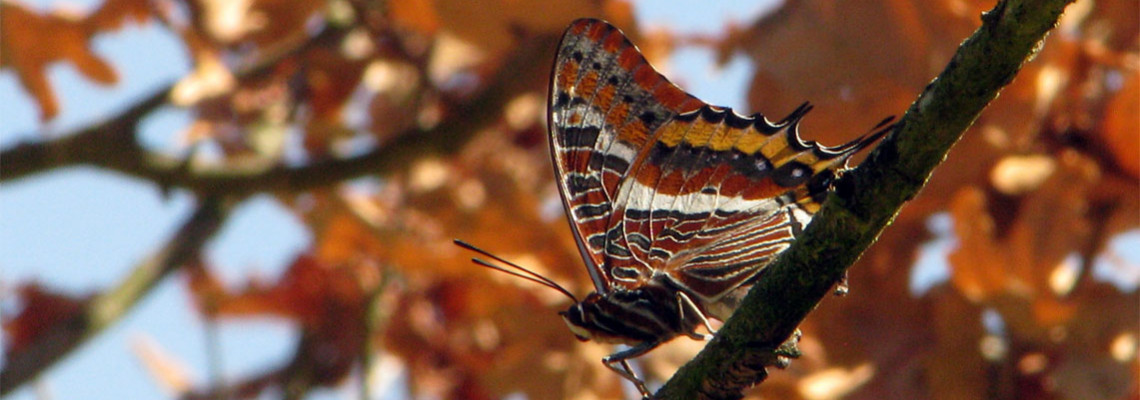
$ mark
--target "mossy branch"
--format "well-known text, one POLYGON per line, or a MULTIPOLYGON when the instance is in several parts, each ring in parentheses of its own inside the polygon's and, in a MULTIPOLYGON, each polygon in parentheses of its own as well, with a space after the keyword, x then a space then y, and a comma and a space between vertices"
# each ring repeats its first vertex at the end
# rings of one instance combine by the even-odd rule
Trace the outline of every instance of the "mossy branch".
POLYGON ((205 242, 220 228, 232 206, 232 202, 206 199, 163 247, 135 267, 130 274, 115 287, 88 300, 81 311, 49 328, 21 351, 7 355, 6 363, 0 373, 0 396, 7 395, 54 364, 82 344, 122 318, 165 277, 186 263, 194 260, 205 242))
POLYGON ((677 372, 655 396, 668 399, 740 398, 744 390, 763 381, 767 375, 766 368, 780 362, 778 347, 790 337, 802 321, 845 275, 846 271, 877 238, 906 202, 919 192, 935 168, 987 105, 1016 75, 1024 63, 1030 60, 1071 0, 1000 0, 994 9, 982 15, 983 25, 963 43, 942 73, 930 83, 905 113, 894 130, 870 155, 864 163, 837 182, 835 191, 796 243, 764 272, 764 277, 753 288, 742 305, 701 353, 677 372))

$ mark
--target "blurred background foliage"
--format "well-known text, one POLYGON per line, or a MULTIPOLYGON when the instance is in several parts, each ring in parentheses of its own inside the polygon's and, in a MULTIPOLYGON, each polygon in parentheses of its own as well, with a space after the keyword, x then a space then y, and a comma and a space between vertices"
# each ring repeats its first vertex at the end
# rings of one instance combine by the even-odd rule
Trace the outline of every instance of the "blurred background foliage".
MULTIPOLYGON (((419 398, 615 398, 631 392, 598 361, 610 348, 574 340, 556 314, 566 299, 542 287, 474 266, 450 240, 459 237, 552 278, 579 294, 592 290, 553 187, 545 124, 545 97, 556 39, 571 20, 585 16, 604 18, 627 31, 656 66, 664 67, 675 49, 689 45, 713 49, 723 63, 742 55, 755 65, 747 95, 748 109, 781 117, 806 99, 818 106, 802 127, 805 137, 829 144, 845 142, 886 115, 899 115, 943 65, 994 2, 968 0, 786 1, 767 13, 708 35, 638 29, 632 5, 622 1, 561 2, 433 0, 385 1, 363 0, 106 0, 88 12, 45 11, 7 0, 0 4, 0 63, 35 103, 41 123, 49 127, 69 93, 54 88, 45 71, 51 65, 68 62, 85 79, 110 86, 131 80, 92 48, 93 39, 131 24, 156 25, 172 33, 193 65, 178 81, 124 107, 122 112, 62 135, 41 135, 3 149, 3 182, 28 180, 57 169, 85 165, 146 182, 159 193, 190 193, 202 207, 220 207, 210 221, 190 217, 181 229, 209 233, 228 216, 224 211, 256 194, 267 194, 293 214, 312 236, 311 246, 292 258, 279 276, 250 276, 236 284, 217 277, 226 267, 188 247, 188 258, 168 258, 168 267, 139 281, 141 298, 158 280, 177 279, 201 319, 222 324, 271 316, 299 332, 292 356, 256 374, 199 381, 190 377, 219 373, 189 370, 158 342, 121 355, 137 358, 156 384, 177 398, 304 397, 321 388, 355 385, 361 398, 397 391, 419 398), (171 108, 188 110, 192 118, 157 149, 139 139, 139 124, 152 114, 171 108)), ((975 398, 1016 399, 1136 399, 1138 392, 1140 241, 1140 5, 1134 0, 1080 0, 1073 4, 1034 60, 982 115, 934 176, 850 273, 851 294, 824 302, 803 325, 803 357, 756 389, 749 396, 786 399, 975 398)), ((99 330, 77 321, 99 312, 111 326, 131 310, 134 299, 115 295, 132 282, 125 281, 82 295, 54 288, 51 281, 5 281, 3 393, 49 366, 36 352, 81 344, 99 330)), ((651 380, 664 380, 704 344, 680 338, 641 359, 651 380)), ((169 245, 197 243, 175 234, 169 245)))

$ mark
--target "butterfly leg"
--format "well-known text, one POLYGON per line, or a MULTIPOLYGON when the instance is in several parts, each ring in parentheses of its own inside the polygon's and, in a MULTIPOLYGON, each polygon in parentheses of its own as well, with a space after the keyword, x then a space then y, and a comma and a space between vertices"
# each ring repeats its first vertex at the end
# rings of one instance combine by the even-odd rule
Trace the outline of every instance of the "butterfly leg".
POLYGON ((645 384, 636 374, 632 369, 628 361, 626 360, 621 360, 620 363, 622 370, 616 369, 613 364, 607 364, 608 367, 622 375, 627 379, 633 382, 643 399, 647 399, 651 398, 651 394, 645 384))
POLYGON ((661 341, 647 341, 630 348, 610 355, 602 359, 603 364, 634 384, 637 389, 644 398, 650 398, 651 395, 644 382, 635 373, 628 362, 629 359, 643 355, 659 345, 661 341))
POLYGON ((680 310, 680 320, 684 321, 686 318, 685 310, 687 309, 691 314, 696 316, 709 332, 707 335, 698 333, 695 330, 685 333, 690 337, 696 340, 711 340, 716 332, 712 327, 708 320, 688 295, 678 290, 677 294, 678 310, 680 310))

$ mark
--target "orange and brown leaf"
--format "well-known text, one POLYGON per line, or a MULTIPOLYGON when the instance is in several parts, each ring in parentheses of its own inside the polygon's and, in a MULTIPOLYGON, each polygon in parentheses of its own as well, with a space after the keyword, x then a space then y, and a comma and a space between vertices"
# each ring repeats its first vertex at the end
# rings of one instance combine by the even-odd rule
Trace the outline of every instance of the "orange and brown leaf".
POLYGON ((330 319, 358 320, 367 298, 366 293, 378 284, 378 275, 374 268, 362 265, 348 265, 334 266, 324 263, 310 255, 302 254, 297 257, 282 276, 276 282, 260 282, 252 279, 246 288, 235 292, 228 289, 205 268, 194 268, 190 276, 189 284, 202 311, 209 315, 220 317, 273 316, 297 323, 306 328, 318 327, 330 319))
MULTIPOLYGON (((622 18, 620 7, 606 6, 619 2, 592 1, 568 2, 536 2, 505 0, 474 2, 459 0, 445 0, 430 2, 413 1, 405 2, 396 2, 392 4, 393 22, 402 28, 415 30, 423 34, 444 34, 440 31, 474 45, 486 53, 498 55, 515 46, 519 31, 535 33, 559 33, 574 19, 585 16, 622 18)), ((618 23, 630 23, 629 19, 614 21, 618 23)))
POLYGON ((152 17, 153 9, 150 0, 105 0, 101 6, 88 17, 86 22, 91 30, 101 32, 122 29, 127 23, 144 24, 152 17))
POLYGON ((115 84, 119 78, 111 65, 93 52, 89 46, 93 33, 82 18, 61 13, 39 14, 16 3, 4 2, 0 5, 0 47, 4 50, 0 57, 0 67, 13 69, 25 90, 36 100, 40 109, 41 121, 47 121, 59 114, 59 101, 46 75, 48 66, 57 62, 69 62, 83 75, 93 81, 103 84, 115 84))
POLYGON ((1121 88, 1113 96, 1105 108, 1105 117, 1103 127, 1106 145, 1112 153, 1113 161, 1125 172, 1135 180, 1140 178, 1140 133, 1140 120, 1136 116, 1136 110, 1140 110, 1140 69, 1122 75, 1124 82, 1121 88))
POLYGON ((22 308, 15 316, 5 318, 3 322, 3 328, 7 337, 5 349, 5 358, 11 359, 13 354, 21 352, 39 338, 47 336, 51 330, 56 329, 60 323, 72 320, 80 316, 83 312, 91 296, 82 298, 71 296, 53 291, 39 284, 31 283, 20 286, 17 290, 17 295, 22 308))
POLYGON ((55 63, 64 62, 70 63, 86 78, 103 85, 118 83, 119 77, 113 66, 91 49, 91 42, 95 35, 107 31, 120 29, 127 20, 142 24, 149 19, 150 11, 147 2, 139 0, 110 0, 85 17, 64 11, 57 11, 45 14, 38 13, 17 2, 6 1, 0 4, 0 68, 10 68, 14 70, 22 86, 39 106, 41 121, 49 121, 59 114, 59 100, 46 75, 48 67, 55 63))
MULTIPOLYGON (((292 362, 279 373, 271 373, 246 380, 238 384, 252 396, 269 385, 286 386, 291 375, 303 370, 309 385, 324 386, 336 384, 345 378, 361 357, 367 338, 367 311, 374 292, 379 289, 379 272, 373 263, 363 262, 335 265, 325 263, 309 254, 300 254, 277 282, 268 283, 252 281, 246 288, 235 291, 226 289, 212 273, 200 266, 191 269, 188 283, 202 312, 210 317, 227 319, 260 316, 276 317, 295 324, 303 335, 292 362)), ((194 394, 211 393, 210 388, 194 394)))

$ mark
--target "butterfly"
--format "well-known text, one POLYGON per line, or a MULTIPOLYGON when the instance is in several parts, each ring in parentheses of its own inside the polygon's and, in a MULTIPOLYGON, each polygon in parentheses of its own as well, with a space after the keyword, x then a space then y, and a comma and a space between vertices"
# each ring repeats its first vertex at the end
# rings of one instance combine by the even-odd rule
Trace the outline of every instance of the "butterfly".
POLYGON ((655 70, 620 30, 599 19, 578 19, 564 33, 555 58, 548 101, 549 140, 556 181, 579 251, 596 290, 580 300, 555 282, 460 241, 456 243, 511 266, 512 271, 475 258, 477 263, 557 289, 575 302, 560 315, 576 338, 631 346, 604 358, 602 363, 633 383, 645 397, 649 392, 627 362, 680 335, 707 341, 712 336, 699 332, 700 326, 713 333, 708 318, 727 320, 767 265, 788 248, 820 207, 837 172, 844 168, 849 157, 875 142, 891 129, 888 118, 863 137, 833 148, 800 139, 797 124, 812 107, 806 103, 778 122, 770 122, 760 114, 744 117, 727 108, 709 105, 680 89, 655 70))

